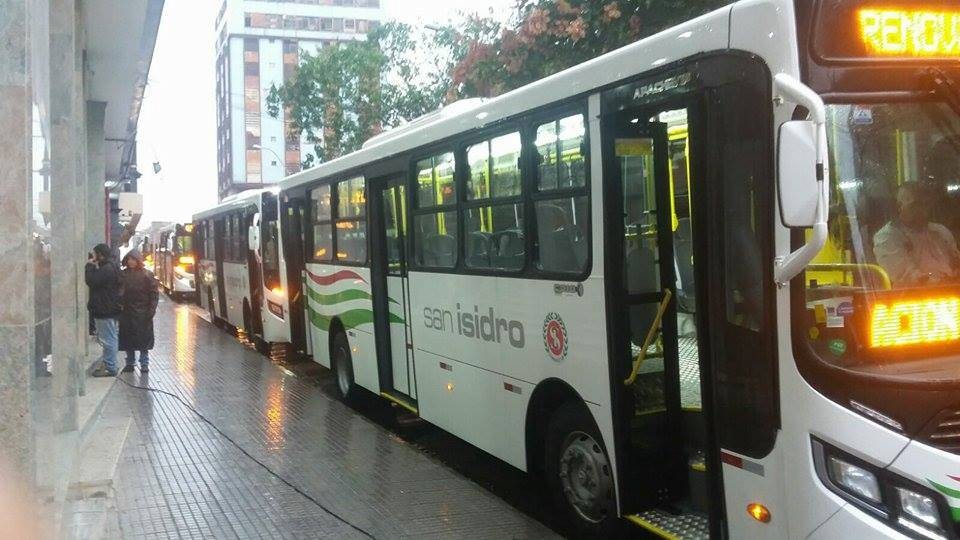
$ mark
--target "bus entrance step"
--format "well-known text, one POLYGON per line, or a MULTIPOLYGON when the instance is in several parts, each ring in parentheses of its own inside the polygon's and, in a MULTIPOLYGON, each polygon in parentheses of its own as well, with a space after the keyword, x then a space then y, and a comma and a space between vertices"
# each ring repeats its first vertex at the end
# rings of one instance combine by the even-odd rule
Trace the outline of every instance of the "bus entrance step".
POLYGON ((709 539, 709 526, 708 517, 704 514, 693 512, 687 512, 676 514, 660 509, 652 509, 633 515, 627 516, 627 519, 633 523, 662 538, 674 540, 703 539, 709 539))

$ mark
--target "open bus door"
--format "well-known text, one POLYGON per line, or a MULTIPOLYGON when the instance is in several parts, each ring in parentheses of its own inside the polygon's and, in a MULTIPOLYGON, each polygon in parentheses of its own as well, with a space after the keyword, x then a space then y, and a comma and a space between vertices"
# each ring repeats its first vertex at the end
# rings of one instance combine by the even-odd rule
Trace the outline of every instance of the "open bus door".
MULTIPOLYGON (((752 59, 721 57, 700 63, 688 74, 671 75, 661 87, 672 87, 674 94, 645 96, 630 86, 606 94, 602 119, 607 241, 606 262, 613 394, 621 511, 632 521, 658 534, 685 537, 723 536, 730 522, 744 523, 747 495, 771 503, 777 502, 777 477, 766 473, 775 461, 773 450, 779 424, 775 339, 776 321, 773 288, 771 109, 758 106, 769 94, 769 76, 752 59), (688 180, 689 196, 678 197, 674 180, 688 180), (670 139, 669 132, 686 131, 686 147, 670 139)), ((750 530, 762 537, 769 529, 750 530)))
POLYGON ((621 396, 619 412, 622 437, 618 451, 625 474, 620 477, 631 483, 642 483, 643 489, 622 490, 621 506, 627 509, 652 508, 675 495, 677 479, 682 477, 686 460, 682 447, 679 359, 677 335, 677 310, 673 245, 667 125, 638 111, 610 117, 604 142, 607 171, 616 181, 608 183, 607 204, 612 238, 621 238, 619 242, 608 242, 609 294, 614 357, 619 361, 612 383, 621 396))
POLYGON ((373 229, 372 244, 371 272, 374 303, 374 322, 376 335, 388 338, 376 340, 381 390, 390 399, 411 410, 416 410, 417 395, 411 330, 409 325, 410 313, 406 250, 406 187, 402 176, 392 176, 385 179, 374 180, 369 183, 371 224, 373 229))

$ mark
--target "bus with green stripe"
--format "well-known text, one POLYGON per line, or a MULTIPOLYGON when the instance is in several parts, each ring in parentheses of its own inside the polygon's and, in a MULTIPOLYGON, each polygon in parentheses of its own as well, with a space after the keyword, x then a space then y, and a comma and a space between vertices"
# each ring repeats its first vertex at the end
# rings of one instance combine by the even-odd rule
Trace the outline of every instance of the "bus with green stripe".
POLYGON ((645 531, 664 538, 957 538, 960 533, 960 266, 960 3, 871 0, 743 0, 492 99, 461 101, 371 139, 360 150, 281 180, 276 197, 293 346, 333 372, 342 399, 376 395, 500 459, 545 487, 570 537, 606 537, 645 531))

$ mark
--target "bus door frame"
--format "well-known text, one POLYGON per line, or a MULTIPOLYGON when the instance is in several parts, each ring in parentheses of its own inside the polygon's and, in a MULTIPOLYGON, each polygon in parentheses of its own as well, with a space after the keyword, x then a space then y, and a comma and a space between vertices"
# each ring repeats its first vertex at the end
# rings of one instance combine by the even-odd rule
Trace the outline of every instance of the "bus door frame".
MULTIPOLYGON (((373 300, 374 327, 377 350, 379 380, 381 391, 393 394, 415 407, 417 394, 414 356, 410 318, 409 274, 406 230, 398 231, 400 236, 399 269, 391 272, 383 206, 385 193, 392 188, 409 189, 406 174, 401 172, 371 179, 367 181, 368 197, 368 215, 370 222, 371 250, 371 288, 373 300), (388 277, 399 277, 401 286, 400 297, 394 300, 399 301, 404 315, 405 343, 396 343, 392 339, 388 277), (394 348, 398 346, 405 348, 407 389, 397 389, 394 374, 394 348)), ((404 196, 396 195, 396 207, 399 212, 407 212, 409 191, 405 191, 404 196)))
MULTIPOLYGON (((605 227, 607 236, 605 260, 612 384, 614 400, 614 423, 621 511, 627 513, 655 506, 663 489, 674 487, 665 483, 646 493, 638 493, 635 481, 641 469, 635 460, 630 442, 631 421, 634 415, 634 404, 623 381, 630 375, 632 362, 622 360, 631 357, 628 338, 630 331, 627 310, 632 305, 656 306, 665 298, 664 289, 670 289, 675 297, 675 277, 668 147, 669 141, 666 124, 647 120, 631 123, 630 118, 648 119, 661 112, 687 106, 685 101, 676 106, 660 103, 628 110, 617 111, 604 117, 602 124, 602 154, 604 175, 605 227), (626 277, 624 267, 626 256, 623 241, 625 234, 624 222, 623 180, 615 149, 616 139, 625 137, 649 139, 653 142, 657 235, 657 250, 660 290, 629 295, 625 289, 626 277)), ((662 334, 675 339, 663 339, 664 389, 667 448, 675 448, 680 444, 682 427, 679 386, 679 355, 676 338, 677 334, 676 298, 668 303, 661 322, 662 334)), ((676 463, 662 463, 656 468, 663 470, 666 464, 671 471, 667 478, 673 478, 682 473, 683 460, 677 459, 676 463)))
POLYGON ((280 247, 285 266, 288 295, 290 333, 291 343, 295 349, 305 353, 309 353, 309 326, 307 322, 304 302, 305 286, 305 259, 303 237, 303 225, 305 202, 302 197, 282 197, 278 196, 280 247))
POLYGON ((224 261, 226 256, 225 249, 227 222, 232 217, 228 214, 213 218, 215 246, 215 252, 214 257, 216 269, 217 303, 216 311, 219 317, 223 319, 227 319, 227 309, 226 288, 224 270, 224 261))
POLYGON ((252 334, 262 338, 264 333, 262 313, 264 296, 263 289, 263 278, 260 258, 255 251, 249 249, 248 238, 248 231, 251 226, 256 226, 259 230, 262 224, 261 209, 256 206, 250 206, 244 210, 241 230, 242 246, 246 259, 248 270, 248 279, 250 318, 250 330, 252 334))

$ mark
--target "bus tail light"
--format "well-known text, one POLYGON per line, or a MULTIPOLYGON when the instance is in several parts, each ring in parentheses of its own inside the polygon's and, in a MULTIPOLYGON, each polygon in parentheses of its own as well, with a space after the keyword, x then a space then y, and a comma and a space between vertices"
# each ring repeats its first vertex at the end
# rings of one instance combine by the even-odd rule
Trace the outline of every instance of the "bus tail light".
POLYGON ((183 256, 179 257, 179 263, 182 265, 190 264, 194 264, 195 260, 193 256, 183 256))
POLYGON ((274 295, 282 297, 285 295, 283 288, 278 286, 279 287, 274 287, 271 291, 274 295))
POLYGON ((876 302, 871 309, 869 328, 869 343, 872 348, 907 346, 915 345, 944 344, 948 342, 960 340, 960 297, 952 296, 922 299, 900 299, 887 302, 876 302))

